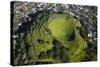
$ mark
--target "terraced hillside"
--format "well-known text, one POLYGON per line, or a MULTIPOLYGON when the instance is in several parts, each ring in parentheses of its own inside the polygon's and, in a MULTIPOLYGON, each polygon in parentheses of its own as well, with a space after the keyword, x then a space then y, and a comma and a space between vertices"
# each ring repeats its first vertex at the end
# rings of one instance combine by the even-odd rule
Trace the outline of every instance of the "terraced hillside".
MULTIPOLYGON (((34 3, 32 7, 34 7, 33 11, 32 11, 21 17, 21 22, 18 23, 18 26, 17 23, 19 20, 17 19, 21 16, 22 15, 18 14, 17 15, 15 11, 14 17, 15 21, 13 21, 14 25, 13 32, 13 64, 16 65, 20 65, 37 64, 49 64, 58 63, 75 62, 91 61, 91 60, 93 61, 97 59, 96 46, 96 41, 94 41, 95 43, 90 42, 90 40, 92 37, 93 36, 88 33, 91 31, 88 31, 89 29, 87 25, 86 24, 88 24, 88 22, 85 24, 85 21, 88 21, 86 20, 81 20, 85 18, 83 17, 88 17, 83 15, 86 14, 84 10, 81 18, 81 15, 78 16, 77 13, 74 15, 67 10, 64 10, 63 12, 63 8, 65 9, 66 6, 62 5, 51 4, 44 4, 40 3, 38 4, 34 3), (46 5, 45 9, 43 6, 45 5, 46 5), (41 7, 38 6, 41 5, 41 7)), ((74 13, 73 11, 77 11, 76 10, 72 10, 72 12, 74 13)), ((74 5, 77 9, 78 9, 78 7, 74 5)), ((68 6, 71 6, 70 8, 73 6, 70 5, 68 6)), ((20 13, 22 12, 23 13, 21 9, 20 13)), ((79 12, 81 13, 81 9, 79 12)), ((80 6, 79 9, 81 8, 80 6)), ((96 18, 95 16, 94 18, 96 18)), ((93 31, 92 33, 94 33, 93 31)), ((25 6, 25 3, 24 4, 25 6)), ((96 24, 96 21, 95 22, 96 24)), ((91 25, 90 26, 91 28, 91 25)))
MULTIPOLYGON (((75 18, 69 14, 57 13, 55 13, 51 14, 50 12, 46 11, 45 11, 39 14, 35 17, 36 20, 31 19, 30 21, 24 24, 24 23, 20 26, 17 32, 18 36, 19 34, 20 42, 20 54, 17 61, 17 64, 31 64, 52 63, 57 63, 70 62, 74 62, 83 61, 86 56, 86 52, 84 50, 87 46, 87 42, 82 38, 79 32, 80 30, 77 28, 82 26, 78 19, 75 18), (25 63, 26 59, 28 62, 29 63, 25 63), (24 57, 24 58, 21 57, 25 56, 24 57), (23 29, 23 33, 22 31, 23 29), (24 51, 26 52, 23 52, 24 51)), ((29 18, 28 19, 29 21, 29 18)))

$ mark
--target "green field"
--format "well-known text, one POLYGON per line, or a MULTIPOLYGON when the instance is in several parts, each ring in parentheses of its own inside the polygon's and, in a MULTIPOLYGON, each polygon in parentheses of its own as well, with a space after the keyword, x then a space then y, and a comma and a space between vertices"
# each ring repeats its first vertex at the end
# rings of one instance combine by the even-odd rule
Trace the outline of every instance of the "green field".
MULTIPOLYGON (((69 15, 59 14, 53 14, 51 15, 50 16, 48 20, 47 19, 46 20, 47 16, 43 17, 40 24, 36 29, 36 33, 34 30, 32 37, 32 41, 35 47, 36 56, 37 56, 42 52, 46 53, 48 50, 52 50, 52 49, 54 46, 55 45, 51 42, 55 39, 61 42, 62 44, 59 45, 66 47, 64 48, 69 49, 65 51, 66 56, 70 57, 69 58, 69 61, 79 61, 83 60, 86 54, 85 51, 82 50, 85 49, 87 45, 86 46, 86 41, 84 41, 84 40, 80 35, 79 30, 76 29, 76 27, 81 26, 80 22, 76 19, 73 17, 69 15), (40 41, 40 42, 38 41, 39 39, 40 41), (48 30, 50 31, 47 31, 48 30), (51 33, 48 33, 49 32, 51 33)), ((52 57, 46 57, 46 56, 42 59, 40 60, 44 60, 49 58, 52 59, 52 57)))
MULTIPOLYGON (((39 23, 34 25, 29 26, 29 30, 26 31, 26 35, 25 33, 21 34, 24 36, 21 36, 22 40, 21 41, 21 48, 23 52, 25 44, 27 49, 27 50, 26 54, 27 53, 28 60, 32 61, 28 63, 33 64, 35 64, 39 62, 44 63, 59 63, 72 62, 76 62, 83 61, 87 55, 85 50, 83 50, 87 48, 87 43, 82 37, 79 32, 81 30, 77 29, 77 28, 82 26, 78 19, 75 18, 71 15, 67 14, 63 14, 57 13, 53 14, 43 13, 45 14, 41 14, 37 16, 37 20, 39 20, 39 23)), ((22 64, 25 62, 22 60, 18 60, 18 64, 22 64)))

